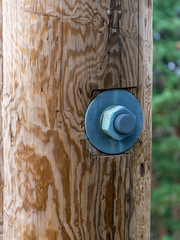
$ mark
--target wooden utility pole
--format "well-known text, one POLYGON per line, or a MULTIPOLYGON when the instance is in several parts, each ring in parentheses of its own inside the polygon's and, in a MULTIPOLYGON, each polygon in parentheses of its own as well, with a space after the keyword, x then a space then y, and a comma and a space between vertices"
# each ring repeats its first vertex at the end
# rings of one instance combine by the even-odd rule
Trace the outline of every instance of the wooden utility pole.
POLYGON ((4 196, 4 240, 129 240, 150 240, 150 188, 151 154, 151 104, 152 82, 152 0, 107 0, 103 1, 95 0, 74 1, 64 0, 3 0, 3 50, 4 76, 2 110, 3 122, 4 196), (93 148, 86 138, 84 124, 85 113, 90 103, 98 93, 111 88, 125 88, 133 93, 138 99, 143 110, 144 119, 143 130, 140 138, 134 147, 126 153, 121 155, 105 155, 93 148))

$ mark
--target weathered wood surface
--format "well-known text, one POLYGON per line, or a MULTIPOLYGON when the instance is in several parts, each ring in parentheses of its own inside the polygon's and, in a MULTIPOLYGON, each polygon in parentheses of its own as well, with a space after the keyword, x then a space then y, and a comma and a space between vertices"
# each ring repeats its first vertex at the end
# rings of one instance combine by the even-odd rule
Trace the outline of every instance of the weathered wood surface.
POLYGON ((141 136, 138 143, 136 145, 134 150, 135 156, 134 156, 136 163, 135 163, 137 170, 140 168, 140 171, 139 179, 136 179, 138 183, 136 187, 136 223, 137 221, 136 230, 136 239, 150 239, 150 208, 151 204, 150 202, 151 198, 150 194, 151 180, 151 153, 152 131, 152 118, 151 114, 152 100, 152 60, 153 62, 152 53, 152 14, 153 1, 149 0, 147 1, 140 1, 139 26, 139 87, 137 90, 137 96, 141 104, 143 111, 144 118, 143 129, 141 136))
POLYGON ((8 0, 3 2, 4 19, 3 23, 4 53, 3 115, 4 147, 4 239, 63 240, 149 240, 150 175, 151 113, 151 70, 152 62, 151 15, 152 9, 145 0, 97 1, 19 0, 8 0), (138 87, 132 91, 140 100, 144 113, 144 122, 143 131, 140 139, 134 148, 126 154, 119 156, 105 156, 92 148, 86 139, 84 128, 84 118, 87 107, 94 96, 94 90, 100 90, 123 87, 138 87))
POLYGON ((3 26, 2 21, 2 0, 0 0, 0 240, 3 239, 3 178, 4 174, 3 161, 3 140, 2 123, 2 113, 1 115, 2 107, 2 98, 3 80, 3 45, 2 30, 3 26))
MULTIPOLYGON (((64 0, 60 2, 59 0, 7 0, 10 5, 32 15, 37 14, 40 16, 48 16, 51 18, 55 18, 64 23, 63 26, 70 25, 71 27, 72 41, 79 39, 79 53, 76 57, 80 62, 78 66, 76 63, 76 72, 78 67, 81 68, 82 60, 86 60, 83 63, 84 68, 83 72, 88 72, 89 81, 93 90, 108 88, 129 87, 133 87, 138 85, 138 60, 139 56, 138 49, 138 13, 139 5, 138 0, 134 1, 128 0, 124 1, 118 0, 95 1, 91 0, 79 1, 72 1, 64 0), (77 35, 75 36, 75 31, 77 35)), ((70 64, 70 59, 67 59, 67 64, 70 64)))

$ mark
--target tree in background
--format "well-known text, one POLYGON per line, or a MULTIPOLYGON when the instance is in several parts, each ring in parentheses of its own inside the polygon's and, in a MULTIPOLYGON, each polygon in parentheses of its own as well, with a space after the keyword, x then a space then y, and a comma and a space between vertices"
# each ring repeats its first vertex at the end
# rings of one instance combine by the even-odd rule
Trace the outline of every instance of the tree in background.
POLYGON ((152 240, 180 240, 180 0, 154 0, 154 76, 153 111, 153 142, 152 183, 152 240))

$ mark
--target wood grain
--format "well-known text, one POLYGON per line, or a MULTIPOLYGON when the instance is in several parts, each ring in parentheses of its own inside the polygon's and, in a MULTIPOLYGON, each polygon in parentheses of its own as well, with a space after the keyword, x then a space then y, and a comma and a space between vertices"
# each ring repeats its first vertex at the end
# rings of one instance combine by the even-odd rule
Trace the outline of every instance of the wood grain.
POLYGON ((140 102, 143 111, 144 119, 143 128, 141 136, 134 150, 135 153, 136 167, 137 172, 140 168, 140 173, 138 178, 136 179, 137 185, 135 194, 137 195, 136 200, 136 219, 137 223, 136 230, 136 239, 150 239, 150 210, 151 202, 150 204, 151 184, 151 153, 152 131, 152 117, 151 113, 152 103, 152 60, 153 62, 152 53, 152 15, 152 11, 153 1, 152 0, 148 1, 141 1, 139 8, 140 12, 139 13, 140 17, 139 26, 139 82, 140 84, 137 90, 137 96, 140 102))
POLYGON ((146 1, 141 5, 139 1, 121 0, 90 1, 26 0, 8 0, 3 2, 3 15, 4 61, 4 78, 2 108, 4 138, 3 136, 4 178, 4 239, 9 240, 37 240, 95 240, 149 240, 149 233, 150 181, 151 105, 151 68, 152 64, 151 13, 152 9, 146 6, 146 1), (84 125, 84 118, 87 107, 95 95, 95 90, 104 90, 110 88, 129 87, 138 87, 132 91, 138 98, 143 108, 144 114, 144 124, 142 136, 135 147, 126 154, 119 156, 105 156, 94 149, 86 139, 84 125))
POLYGON ((62 21, 71 23, 71 26, 86 26, 88 30, 88 36, 86 33, 86 41, 88 42, 88 46, 86 49, 86 61, 89 66, 89 78, 85 82, 89 81, 93 90, 122 87, 122 88, 138 86, 138 60, 139 56, 138 51, 139 46, 138 37, 138 6, 138 0, 133 1, 129 0, 124 1, 118 0, 95 1, 91 0, 81 1, 73 1, 69 2, 64 0, 60 3, 59 0, 17 0, 8 0, 9 4, 26 12, 34 14, 46 15, 58 18, 62 21))

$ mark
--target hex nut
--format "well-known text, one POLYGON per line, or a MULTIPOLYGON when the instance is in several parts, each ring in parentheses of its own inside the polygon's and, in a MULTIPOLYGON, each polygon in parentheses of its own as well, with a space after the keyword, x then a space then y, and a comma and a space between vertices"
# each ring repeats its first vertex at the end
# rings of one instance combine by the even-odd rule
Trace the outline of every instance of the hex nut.
POLYGON ((116 140, 122 140, 126 138, 132 134, 136 124, 136 116, 127 108, 123 106, 115 105, 116 106, 112 106, 104 110, 104 111, 101 116, 100 123, 101 128, 104 134, 116 140), (117 131, 117 128, 115 128, 115 124, 114 123, 117 116, 121 114, 125 115, 129 115, 134 121, 132 121, 132 125, 133 123, 134 125, 131 130, 132 131, 121 132, 117 131))

